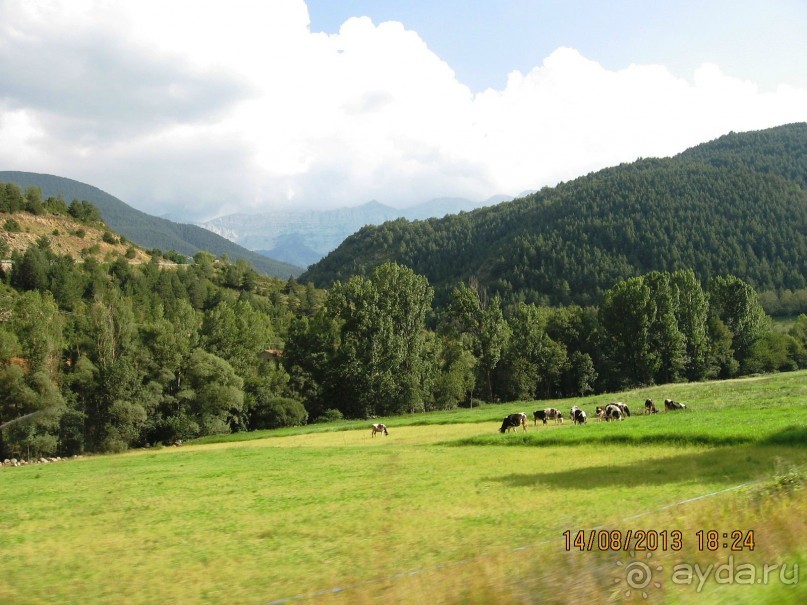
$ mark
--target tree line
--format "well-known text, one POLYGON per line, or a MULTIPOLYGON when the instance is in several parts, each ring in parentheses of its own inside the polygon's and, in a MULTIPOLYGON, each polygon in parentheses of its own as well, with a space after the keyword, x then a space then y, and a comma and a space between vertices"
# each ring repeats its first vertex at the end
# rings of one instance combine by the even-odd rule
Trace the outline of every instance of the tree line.
POLYGON ((522 302, 504 305, 499 295, 489 296, 476 280, 456 285, 446 307, 429 309, 434 293, 425 278, 400 265, 388 262, 376 268, 369 277, 357 276, 336 284, 327 294, 325 305, 313 316, 293 320, 288 335, 285 367, 310 410, 317 415, 332 407, 352 417, 420 412, 472 404, 473 398, 489 402, 551 398, 625 389, 644 385, 732 377, 762 372, 794 370, 807 365, 807 316, 802 315, 786 333, 774 329, 753 288, 735 276, 716 276, 704 289, 692 270, 654 272, 620 281, 606 292, 599 306, 545 306, 522 302))
POLYGON ((13 263, 0 274, 0 423, 0 457, 115 451, 213 434, 288 426, 307 422, 424 412, 488 402, 552 398, 615 390, 656 383, 721 378, 807 367, 807 316, 801 315, 786 332, 774 329, 753 287, 735 276, 715 276, 704 284, 691 269, 656 271, 614 282, 596 305, 547 306, 525 301, 507 301, 474 279, 456 283, 444 304, 439 304, 428 278, 401 264, 383 263, 366 276, 358 274, 321 291, 309 283, 271 279, 256 273, 248 263, 198 253, 188 265, 163 268, 155 255, 150 263, 132 266, 122 255, 106 263, 87 256, 82 262, 54 253, 44 236, 23 252, 12 253, 13 263))

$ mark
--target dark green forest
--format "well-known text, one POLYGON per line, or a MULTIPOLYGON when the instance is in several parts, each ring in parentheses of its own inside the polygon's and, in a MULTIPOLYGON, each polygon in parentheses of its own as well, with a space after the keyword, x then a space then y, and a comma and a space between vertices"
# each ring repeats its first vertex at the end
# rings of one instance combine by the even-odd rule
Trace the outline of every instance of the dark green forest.
POLYGON ((443 218, 409 222, 403 219, 362 229, 300 277, 322 287, 357 274, 366 276, 381 262, 398 262, 429 278, 439 304, 445 304, 454 285, 472 278, 507 304, 530 302, 546 305, 597 304, 613 283, 653 271, 693 270, 703 285, 717 275, 735 275, 754 287, 777 312, 791 314, 807 311, 807 188, 807 124, 794 124, 754 133, 731 134, 668 159, 645 159, 596 172, 511 202, 443 218))

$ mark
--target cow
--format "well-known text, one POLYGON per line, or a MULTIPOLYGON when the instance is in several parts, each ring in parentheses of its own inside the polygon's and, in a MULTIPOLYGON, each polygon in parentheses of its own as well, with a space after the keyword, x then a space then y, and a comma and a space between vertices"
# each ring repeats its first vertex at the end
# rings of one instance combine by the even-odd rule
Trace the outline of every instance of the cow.
POLYGON ((563 424, 563 416, 560 410, 556 408, 546 408, 544 411, 547 419, 553 419, 559 424, 563 424))
POLYGON ((605 416, 606 407, 608 406, 598 406, 597 405, 595 414, 598 420, 601 421, 606 420, 606 414, 605 416))
POLYGON ((570 409, 570 416, 574 424, 585 424, 587 420, 587 415, 585 411, 578 408, 575 406, 570 409))
POLYGON ((665 412, 668 411, 687 410, 686 404, 681 403, 674 401, 670 399, 665 399, 665 412))
POLYGON ((608 421, 624 420, 624 415, 620 407, 613 402, 606 407, 604 412, 605 420, 608 421))
POLYGON ((622 413, 623 417, 630 417, 630 411, 627 405, 622 402, 612 402, 612 403, 608 405, 615 405, 619 408, 622 413))
POLYGON ((543 424, 547 424, 546 410, 537 410, 533 412, 534 420, 534 425, 537 425, 537 420, 541 419, 543 424))
POLYGON ((504 418, 501 428, 499 430, 500 433, 504 433, 512 429, 517 429, 520 425, 526 433, 526 425, 527 417, 525 413, 515 413, 509 415, 504 418))
POLYGON ((384 435, 388 435, 389 433, 387 428, 385 424, 377 423, 373 423, 371 426, 372 433, 371 436, 374 437, 376 433, 381 433, 384 435))
POLYGON ((647 399, 645 402, 645 414, 655 414, 659 412, 656 408, 652 399, 647 399))

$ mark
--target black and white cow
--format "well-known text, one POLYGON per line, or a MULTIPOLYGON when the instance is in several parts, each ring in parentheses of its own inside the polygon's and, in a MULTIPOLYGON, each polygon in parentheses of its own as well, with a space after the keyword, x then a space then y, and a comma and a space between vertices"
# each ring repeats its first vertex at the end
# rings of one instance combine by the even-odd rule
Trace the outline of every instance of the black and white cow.
POLYGON ((574 424, 585 424, 587 420, 587 415, 585 411, 580 409, 576 406, 573 406, 570 411, 570 417, 574 424))
POLYGON ((379 423, 373 423, 371 426, 371 436, 374 437, 376 433, 382 433, 382 435, 388 435, 389 433, 387 428, 385 424, 379 423))
POLYGON ((508 415, 503 419, 502 427, 498 430, 501 434, 512 429, 517 429, 520 425, 526 433, 526 425, 527 417, 525 413, 516 413, 508 415))
POLYGON ((605 412, 607 406, 597 406, 596 409, 595 414, 599 422, 600 421, 606 420, 605 412))
POLYGON ((546 408, 544 411, 547 419, 553 419, 559 424, 563 424, 563 417, 562 413, 559 409, 555 408, 546 408))
POLYGON ((615 405, 619 408, 622 413, 623 417, 630 417, 630 411, 628 407, 625 403, 621 402, 612 402, 612 403, 608 405, 615 405))
POLYGON ((686 404, 681 403, 674 401, 670 399, 665 399, 665 411, 672 411, 685 410, 687 409, 686 404))
POLYGON ((607 405, 604 412, 605 420, 608 421, 624 420, 624 415, 620 407, 616 403, 612 403, 607 405))
POLYGON ((647 399, 645 402, 645 414, 655 414, 659 412, 656 408, 652 399, 647 399))

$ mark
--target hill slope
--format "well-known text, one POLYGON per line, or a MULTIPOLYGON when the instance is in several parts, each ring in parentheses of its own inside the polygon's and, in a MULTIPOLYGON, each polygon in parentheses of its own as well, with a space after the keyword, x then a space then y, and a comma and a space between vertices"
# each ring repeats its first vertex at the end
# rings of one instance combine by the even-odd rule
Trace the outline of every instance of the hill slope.
POLYGON ((15 251, 22 253, 44 236, 48 240, 50 249, 57 255, 67 255, 76 260, 86 257, 91 257, 102 260, 108 257, 122 257, 133 263, 141 264, 149 262, 150 256, 141 248, 129 244, 108 231, 104 225, 90 225, 77 222, 69 217, 50 214, 38 215, 22 212, 11 214, 0 212, 0 225, 2 225, 2 236, 8 247, 8 257, 15 251), (16 228, 9 230, 9 223, 14 223, 16 228))
POLYGON ((145 248, 157 248, 164 251, 173 250, 190 257, 200 251, 206 251, 218 255, 226 254, 233 260, 241 258, 250 262, 257 271, 282 278, 300 275, 302 268, 274 260, 246 249, 205 229, 194 225, 178 223, 152 216, 135 209, 113 196, 95 187, 67 178, 50 175, 26 172, 0 171, 0 182, 15 183, 24 189, 32 185, 39 186, 45 197, 61 195, 68 203, 74 199, 89 201, 99 209, 107 225, 130 240, 145 248))
POLYGON ((717 167, 724 167, 738 169, 750 169, 756 172, 781 176, 796 183, 802 187, 807 189, 807 123, 796 123, 766 130, 742 133, 730 133, 710 142, 696 146, 680 154, 679 158, 708 163, 717 167))
POLYGON ((656 270, 694 269, 702 279, 721 274, 733 274, 761 289, 804 288, 807 281, 807 190, 803 187, 807 164, 807 124, 794 124, 756 133, 734 134, 700 146, 671 159, 647 159, 606 169, 513 201, 461 215, 410 223, 401 219, 376 227, 365 227, 300 277, 321 286, 354 274, 365 274, 384 261, 395 261, 411 267, 439 289, 448 289, 474 275, 484 285, 508 298, 553 303, 593 303, 618 280, 656 270))

